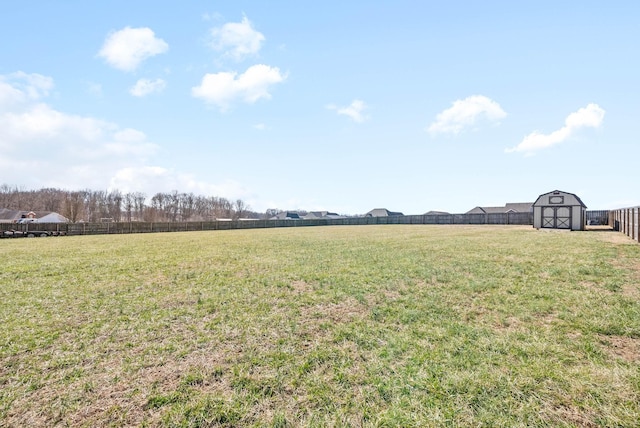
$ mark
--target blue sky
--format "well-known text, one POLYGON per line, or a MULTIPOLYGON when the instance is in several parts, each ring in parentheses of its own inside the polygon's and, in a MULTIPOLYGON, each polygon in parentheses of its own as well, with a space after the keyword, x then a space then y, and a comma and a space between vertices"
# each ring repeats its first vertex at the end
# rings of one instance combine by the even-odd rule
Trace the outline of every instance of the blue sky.
POLYGON ((591 210, 639 205, 640 148, 635 127, 640 117, 640 1, 546 1, 336 1, 314 2, 274 1, 118 1, 36 1, 3 3, 0 15, 0 183, 18 187, 139 191, 150 197, 157 192, 177 191, 245 200, 256 212, 270 208, 320 210, 359 215, 379 206, 413 215, 433 210, 464 212, 475 207, 536 200, 538 195, 556 189, 577 193, 591 210))

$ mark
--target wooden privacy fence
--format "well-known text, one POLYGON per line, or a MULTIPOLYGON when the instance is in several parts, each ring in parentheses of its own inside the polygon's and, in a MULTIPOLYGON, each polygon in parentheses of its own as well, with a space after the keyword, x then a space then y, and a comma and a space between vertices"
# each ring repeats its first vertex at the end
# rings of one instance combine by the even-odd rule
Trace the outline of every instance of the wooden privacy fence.
POLYGON ((614 230, 622 232, 636 241, 640 242, 640 207, 633 207, 629 208, 624 208, 610 211, 610 223, 614 230))
POLYGON ((67 235, 121 234, 190 231, 219 230, 315 226, 408 224, 457 225, 533 225, 533 213, 493 213, 491 214, 468 214, 420 215, 377 217, 350 217, 335 219, 264 220, 223 220, 200 222, 127 222, 105 223, 72 223, 50 224, 40 223, 22 224, 0 223, 0 230, 45 230, 62 232, 67 235))
MULTIPOLYGON (((26 224, 0 223, 0 230, 39 231, 44 230, 69 235, 119 234, 219 230, 319 226, 395 224, 438 225, 533 225, 533 213, 491 213, 489 214, 434 214, 379 217, 350 217, 335 219, 259 220, 248 219, 238 220, 219 220, 199 222, 120 222, 98 223, 32 223, 26 224)), ((588 225, 608 225, 640 242, 640 207, 613 210, 586 211, 586 220, 588 225)))

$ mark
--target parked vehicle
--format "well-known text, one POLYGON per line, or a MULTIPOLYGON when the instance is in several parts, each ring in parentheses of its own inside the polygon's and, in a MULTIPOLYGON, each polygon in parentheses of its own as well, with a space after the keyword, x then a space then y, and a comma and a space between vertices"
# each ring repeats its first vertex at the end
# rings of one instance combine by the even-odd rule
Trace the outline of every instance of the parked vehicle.
POLYGON ((20 218, 22 219, 18 219, 16 223, 21 224, 37 223, 37 219, 33 218, 20 218))
POLYGON ((0 238, 15 238, 22 237, 24 236, 24 232, 20 231, 12 230, 5 230, 7 231, 3 231, 0 235, 0 238))
POLYGON ((25 237, 29 238, 38 237, 60 236, 64 236, 66 234, 63 232, 52 232, 48 231, 32 230, 23 231, 11 229, 4 231, 0 232, 0 238, 18 238, 25 237))
POLYGON ((51 236, 51 232, 45 231, 27 231, 23 233, 25 234, 25 236, 29 238, 38 237, 46 237, 51 236))

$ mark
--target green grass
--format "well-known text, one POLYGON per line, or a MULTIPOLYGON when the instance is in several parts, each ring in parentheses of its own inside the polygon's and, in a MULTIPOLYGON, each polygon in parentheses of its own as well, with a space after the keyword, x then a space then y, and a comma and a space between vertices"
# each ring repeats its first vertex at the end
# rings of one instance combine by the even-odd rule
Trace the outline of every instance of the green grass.
POLYGON ((614 232, 541 232, 528 227, 402 226, 329 227, 3 240, 0 244, 0 426, 286 426, 640 426, 640 246, 614 232))

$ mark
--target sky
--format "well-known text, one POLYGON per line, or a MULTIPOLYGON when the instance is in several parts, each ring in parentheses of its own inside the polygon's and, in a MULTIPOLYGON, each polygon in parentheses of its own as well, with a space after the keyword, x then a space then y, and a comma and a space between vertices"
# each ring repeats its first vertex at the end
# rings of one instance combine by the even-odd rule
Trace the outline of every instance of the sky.
POLYGON ((640 205, 640 146, 635 126, 640 125, 640 1, 405 1, 184 1, 112 0, 105 2, 32 0, 0 4, 0 183, 25 189, 53 188, 142 192, 150 198, 156 193, 175 191, 244 200, 253 210, 324 210, 357 216, 377 207, 416 215, 435 210, 461 214, 477 206, 501 206, 509 202, 532 202, 542 194, 556 189, 577 194, 591 210, 640 205))

